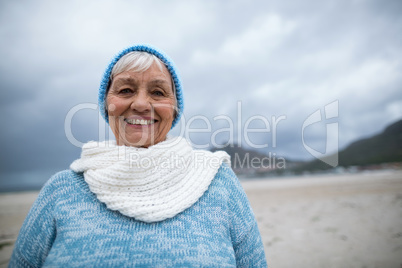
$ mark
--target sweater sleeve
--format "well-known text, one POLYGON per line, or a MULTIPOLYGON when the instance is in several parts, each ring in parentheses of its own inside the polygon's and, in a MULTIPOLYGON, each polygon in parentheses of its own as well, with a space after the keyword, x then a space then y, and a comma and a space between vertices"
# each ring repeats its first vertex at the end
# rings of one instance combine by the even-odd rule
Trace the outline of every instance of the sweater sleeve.
POLYGON ((20 267, 41 267, 43 264, 51 248, 56 235, 56 230, 54 216, 55 199, 56 193, 55 194, 57 180, 63 173, 58 173, 51 178, 43 187, 28 214, 20 230, 9 264, 9 268, 20 267))
POLYGON ((253 212, 247 197, 238 179, 230 167, 225 167, 227 175, 231 178, 230 197, 229 203, 231 214, 231 234, 233 246, 235 253, 237 267, 267 267, 267 264, 263 244, 256 220, 253 212))

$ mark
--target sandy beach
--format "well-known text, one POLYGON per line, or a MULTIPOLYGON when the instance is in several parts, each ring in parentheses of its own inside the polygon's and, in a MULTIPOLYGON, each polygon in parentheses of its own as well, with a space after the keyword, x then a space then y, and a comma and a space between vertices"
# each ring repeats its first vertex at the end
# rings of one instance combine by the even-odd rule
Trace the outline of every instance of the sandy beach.
MULTIPOLYGON (((250 200, 258 222, 264 245, 269 266, 275 268, 300 267, 317 267, 402 268, 402 171, 380 171, 370 173, 339 175, 328 175, 290 178, 284 179, 255 180, 241 181, 250 200)), ((17 235, 23 221, 38 193, 34 192, 0 194, 0 267, 6 267, 17 235)))

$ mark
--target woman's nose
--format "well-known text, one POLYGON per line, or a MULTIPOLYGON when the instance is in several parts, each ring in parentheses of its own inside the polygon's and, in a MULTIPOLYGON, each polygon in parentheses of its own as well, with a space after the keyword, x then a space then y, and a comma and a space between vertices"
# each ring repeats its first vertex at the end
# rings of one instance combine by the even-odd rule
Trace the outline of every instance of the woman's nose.
POLYGON ((135 110, 138 112, 146 112, 151 110, 151 104, 149 96, 145 93, 147 92, 140 92, 135 96, 133 97, 131 105, 131 109, 135 110))

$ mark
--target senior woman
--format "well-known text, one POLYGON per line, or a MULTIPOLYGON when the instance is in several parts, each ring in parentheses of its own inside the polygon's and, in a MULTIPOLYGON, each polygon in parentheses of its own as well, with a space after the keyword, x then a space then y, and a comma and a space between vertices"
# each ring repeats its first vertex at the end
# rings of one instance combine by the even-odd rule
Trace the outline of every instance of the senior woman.
POLYGON ((266 267, 264 251, 256 221, 246 196, 230 166, 229 156, 223 152, 212 153, 207 151, 193 150, 185 139, 168 135, 169 130, 177 124, 183 111, 182 87, 174 64, 164 53, 148 45, 134 45, 116 55, 105 71, 99 91, 99 105, 101 114, 109 124, 117 140, 104 142, 89 142, 83 146, 81 157, 70 165, 70 169, 57 173, 44 186, 23 224, 10 261, 10 267, 135 267, 266 267))

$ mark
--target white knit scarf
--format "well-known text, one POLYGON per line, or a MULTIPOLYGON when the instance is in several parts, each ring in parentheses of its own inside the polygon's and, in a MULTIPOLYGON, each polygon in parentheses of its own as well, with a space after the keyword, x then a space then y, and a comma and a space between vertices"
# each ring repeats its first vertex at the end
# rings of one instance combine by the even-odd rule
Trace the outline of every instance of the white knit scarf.
POLYGON ((157 222, 173 217, 193 205, 204 193, 208 188, 222 163, 226 162, 230 166, 230 158, 228 154, 222 151, 213 153, 201 150, 194 150, 184 138, 174 137, 147 148, 140 148, 116 145, 116 141, 96 142, 92 141, 85 144, 82 149, 81 158, 73 162, 70 167, 74 172, 83 172, 85 180, 88 184, 91 191, 96 194, 97 198, 112 210, 116 210, 125 215, 146 222, 157 222))

